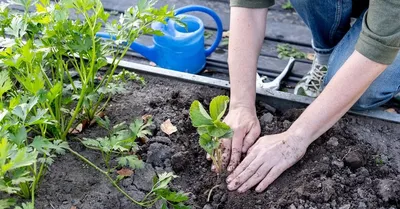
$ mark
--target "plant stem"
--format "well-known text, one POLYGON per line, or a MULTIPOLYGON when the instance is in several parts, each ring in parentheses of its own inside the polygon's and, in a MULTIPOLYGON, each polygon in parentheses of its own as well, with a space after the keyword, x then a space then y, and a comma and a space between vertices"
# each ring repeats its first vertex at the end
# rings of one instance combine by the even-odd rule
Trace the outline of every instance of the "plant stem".
POLYGON ((97 166, 89 160, 83 156, 76 152, 70 148, 68 148, 69 151, 76 156, 85 162, 107 177, 116 189, 129 199, 131 201, 136 204, 141 206, 145 206, 144 204, 135 200, 121 188, 119 186, 109 174, 105 171, 97 166))

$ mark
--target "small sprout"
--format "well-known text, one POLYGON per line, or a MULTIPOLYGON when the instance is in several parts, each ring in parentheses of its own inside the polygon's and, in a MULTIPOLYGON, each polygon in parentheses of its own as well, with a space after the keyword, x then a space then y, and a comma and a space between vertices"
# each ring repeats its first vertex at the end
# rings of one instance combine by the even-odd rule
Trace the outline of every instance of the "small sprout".
POLYGON ((221 120, 224 115, 229 103, 229 96, 218 96, 213 98, 210 104, 209 110, 210 114, 209 115, 200 102, 196 100, 192 104, 190 108, 190 116, 193 126, 197 128, 197 131, 200 136, 199 143, 200 145, 211 157, 218 173, 222 172, 222 160, 221 139, 226 138, 231 138, 233 133, 232 129, 225 123, 221 120))
POLYGON ((286 3, 282 4, 282 8, 286 10, 290 10, 294 8, 293 7, 290 1, 288 0, 286 3))
POLYGON ((292 57, 298 59, 303 59, 307 58, 307 54, 292 46, 288 44, 278 44, 277 46, 278 58, 281 59, 288 58, 292 57))

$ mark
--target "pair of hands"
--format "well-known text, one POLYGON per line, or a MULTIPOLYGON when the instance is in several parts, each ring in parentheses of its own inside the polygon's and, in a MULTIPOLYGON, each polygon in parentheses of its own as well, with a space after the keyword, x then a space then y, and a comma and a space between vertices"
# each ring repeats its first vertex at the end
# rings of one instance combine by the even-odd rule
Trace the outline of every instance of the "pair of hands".
POLYGON ((309 144, 304 143, 288 131, 278 134, 264 136, 258 139, 261 131, 260 124, 256 114, 256 108, 243 107, 231 108, 224 121, 233 129, 234 133, 232 139, 224 139, 222 143, 223 149, 223 167, 232 173, 227 178, 228 190, 237 190, 241 193, 245 192, 254 186, 258 184, 256 188, 256 192, 262 192, 287 169, 292 166, 303 157, 309 144), (240 161, 242 153, 248 153, 241 163, 240 161))

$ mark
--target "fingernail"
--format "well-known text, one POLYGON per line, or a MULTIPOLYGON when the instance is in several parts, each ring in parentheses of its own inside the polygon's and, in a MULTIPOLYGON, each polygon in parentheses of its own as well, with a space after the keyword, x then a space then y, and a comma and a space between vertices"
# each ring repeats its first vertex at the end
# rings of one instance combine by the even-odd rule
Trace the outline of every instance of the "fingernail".
POLYGON ((228 184, 227 188, 230 190, 233 190, 233 185, 232 184, 228 184))
POLYGON ((230 172, 233 170, 233 166, 229 166, 228 169, 229 173, 230 172))
POLYGON ((232 181, 232 177, 228 177, 226 180, 227 183, 230 183, 232 181))

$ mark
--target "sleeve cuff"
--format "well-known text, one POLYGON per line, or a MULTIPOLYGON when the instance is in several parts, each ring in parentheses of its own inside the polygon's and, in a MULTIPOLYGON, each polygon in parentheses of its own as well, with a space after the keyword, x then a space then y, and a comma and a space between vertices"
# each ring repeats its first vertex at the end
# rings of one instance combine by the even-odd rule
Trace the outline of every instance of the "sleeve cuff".
POLYGON ((369 37, 362 33, 361 33, 356 45, 355 49, 360 53, 366 57, 371 60, 379 63, 388 65, 392 64, 392 63, 396 57, 399 51, 400 50, 396 47, 388 46, 383 44, 376 40, 369 37))
POLYGON ((253 8, 267 8, 272 6, 275 4, 275 0, 230 0, 230 6, 232 7, 236 7, 253 8))

